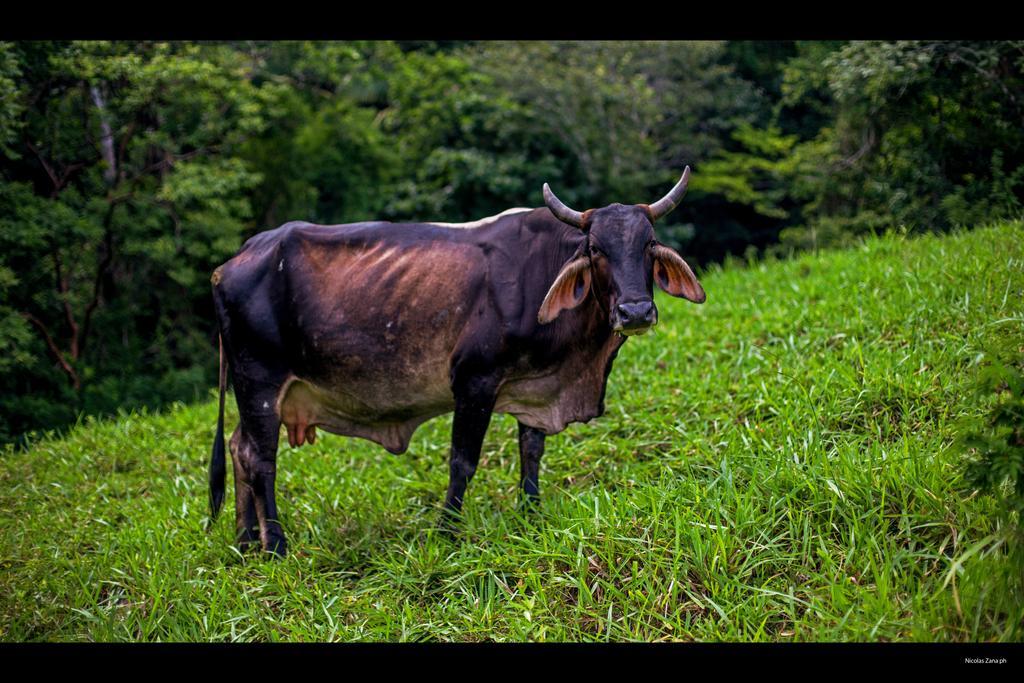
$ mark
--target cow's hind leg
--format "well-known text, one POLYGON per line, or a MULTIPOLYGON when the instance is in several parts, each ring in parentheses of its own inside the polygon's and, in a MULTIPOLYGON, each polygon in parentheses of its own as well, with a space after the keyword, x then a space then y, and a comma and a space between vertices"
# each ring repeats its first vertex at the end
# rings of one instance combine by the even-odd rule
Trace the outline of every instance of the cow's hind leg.
POLYGON ((236 520, 236 542, 240 551, 245 552, 256 547, 259 538, 259 527, 252 487, 247 474, 242 465, 240 452, 241 426, 239 425, 235 430, 230 440, 229 447, 232 458, 234 473, 236 520))
POLYGON ((534 508, 539 502, 539 478, 540 462, 544 452, 545 442, 545 435, 541 430, 519 423, 519 442, 521 473, 520 485, 523 496, 523 500, 527 507, 534 508))
POLYGON ((243 414, 238 434, 237 454, 235 458, 236 496, 240 490, 242 494, 236 498, 236 511, 240 513, 238 525, 242 533, 239 544, 251 534, 252 525, 257 526, 262 549, 282 557, 286 554, 287 546, 285 536, 279 521, 275 497, 276 459, 281 422, 273 411, 258 414, 243 414), (256 524, 251 525, 250 510, 254 511, 256 524))

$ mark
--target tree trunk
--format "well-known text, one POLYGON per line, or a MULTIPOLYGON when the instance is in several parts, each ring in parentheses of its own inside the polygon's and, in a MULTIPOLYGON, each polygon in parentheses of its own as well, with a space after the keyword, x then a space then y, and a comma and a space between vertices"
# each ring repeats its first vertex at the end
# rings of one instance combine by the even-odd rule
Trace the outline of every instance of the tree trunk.
POLYGON ((113 185, 117 176, 117 170, 112 130, 109 122, 102 94, 98 86, 94 85, 90 87, 92 99, 99 113, 99 117, 102 134, 100 140, 101 152, 106 164, 103 175, 108 185, 113 185))

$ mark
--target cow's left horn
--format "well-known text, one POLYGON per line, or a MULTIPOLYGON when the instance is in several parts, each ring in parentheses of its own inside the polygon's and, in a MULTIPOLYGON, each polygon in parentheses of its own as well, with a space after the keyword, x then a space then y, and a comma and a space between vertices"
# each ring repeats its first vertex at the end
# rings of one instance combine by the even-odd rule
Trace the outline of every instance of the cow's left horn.
POLYGON ((551 190, 546 182, 543 186, 543 195, 547 206, 556 217, 566 223, 582 229, 584 225, 583 214, 570 208, 560 201, 551 190))
POLYGON ((649 207, 652 220, 657 220, 672 211, 681 201, 686 192, 690 173, 690 167, 686 166, 680 179, 677 183, 667 195, 649 207))

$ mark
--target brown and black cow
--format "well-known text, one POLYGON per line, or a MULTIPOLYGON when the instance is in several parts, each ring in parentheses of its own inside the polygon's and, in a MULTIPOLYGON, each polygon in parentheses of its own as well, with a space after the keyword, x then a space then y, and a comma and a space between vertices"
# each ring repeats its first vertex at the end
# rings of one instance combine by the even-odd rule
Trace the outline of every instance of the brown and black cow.
POLYGON ((628 336, 645 332, 657 323, 653 283, 672 295, 701 304, 706 295, 690 268, 676 252, 656 241, 653 223, 676 207, 686 191, 689 167, 665 198, 651 205, 612 205, 580 213, 567 207, 544 184, 545 209, 512 209, 491 218, 465 224, 367 222, 329 226, 293 222, 250 238, 233 258, 215 270, 211 281, 221 340, 220 409, 210 468, 211 522, 223 504, 225 480, 223 406, 229 367, 241 420, 230 440, 234 471, 238 544, 245 549, 259 540, 264 550, 283 555, 287 549, 275 502, 276 453, 282 424, 293 447, 316 440, 316 429, 373 440, 395 454, 404 453, 415 429, 427 419, 454 411, 445 519, 459 515, 466 487, 476 469, 484 436, 494 412, 511 414, 518 420, 522 491, 528 501, 537 500, 539 467, 546 436, 601 415, 607 379, 617 352, 628 336))

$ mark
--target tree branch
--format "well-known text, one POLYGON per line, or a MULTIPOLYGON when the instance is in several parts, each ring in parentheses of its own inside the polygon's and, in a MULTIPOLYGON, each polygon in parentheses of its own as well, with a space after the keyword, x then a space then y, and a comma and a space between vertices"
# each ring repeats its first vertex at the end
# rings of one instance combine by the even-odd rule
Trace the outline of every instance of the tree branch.
POLYGON ((87 162, 76 162, 64 167, 62 171, 59 175, 43 156, 41 152, 29 141, 25 139, 25 143, 29 150, 33 152, 46 172, 53 185, 50 197, 55 199, 67 183, 73 173, 80 170, 86 166, 87 162))
POLYGON ((33 152, 41 164, 43 168, 49 177, 54 187, 53 191, 51 196, 56 196, 59 192, 60 188, 60 184, 57 176, 53 169, 40 152, 30 141, 26 140, 25 143, 29 150, 33 152))
POLYGON ((55 244, 51 253, 54 262, 56 282, 59 293, 60 293, 66 320, 69 328, 70 352, 72 359, 76 360, 79 358, 78 335, 79 328, 74 319, 69 299, 69 282, 63 271, 59 254, 55 244))
POLYGON ((834 167, 838 169, 848 169, 852 167, 874 147, 876 142, 876 135, 874 127, 869 127, 866 131, 862 146, 855 152, 851 155, 839 161, 834 167))
POLYGON ((37 327, 51 353, 62 369, 68 376, 73 386, 76 391, 80 390, 80 381, 76 371, 68 362, 53 340, 51 336, 43 323, 33 315, 29 313, 22 312, 21 315, 30 322, 37 327))
POLYGON ((127 183, 134 183, 151 171, 163 171, 164 169, 173 167, 174 163, 187 160, 197 156, 220 151, 220 145, 211 145, 180 154, 171 153, 157 161, 150 164, 126 180, 127 183))

